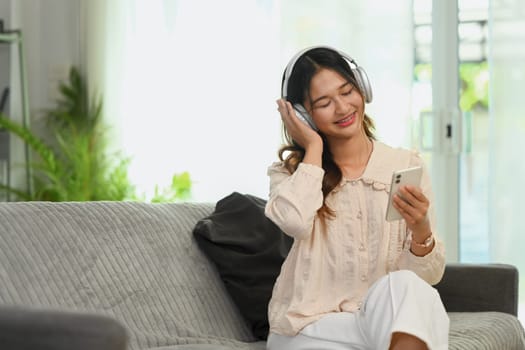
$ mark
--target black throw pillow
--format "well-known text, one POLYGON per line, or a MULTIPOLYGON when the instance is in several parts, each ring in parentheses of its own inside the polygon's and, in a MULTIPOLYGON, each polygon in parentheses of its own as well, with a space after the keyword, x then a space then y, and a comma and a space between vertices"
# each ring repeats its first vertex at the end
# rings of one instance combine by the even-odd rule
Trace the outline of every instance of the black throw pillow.
POLYGON ((193 231, 197 244, 204 253, 215 265, 226 288, 240 312, 248 323, 255 337, 259 339, 266 340, 269 330, 267 310, 275 281, 280 271, 281 266, 292 244, 292 238, 286 235, 270 220, 263 214, 266 201, 255 196, 234 192, 218 201, 212 214, 198 221, 193 231))

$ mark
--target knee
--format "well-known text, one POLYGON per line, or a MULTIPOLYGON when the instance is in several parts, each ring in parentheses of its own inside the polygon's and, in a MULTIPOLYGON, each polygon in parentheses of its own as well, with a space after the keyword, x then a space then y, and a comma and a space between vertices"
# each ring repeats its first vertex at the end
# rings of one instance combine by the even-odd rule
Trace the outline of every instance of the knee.
POLYGON ((403 269, 405 270, 401 270, 390 272, 389 274, 391 278, 392 278, 409 281, 414 281, 421 280, 421 279, 416 273, 411 270, 409 270, 403 269))
POLYGON ((414 272, 410 270, 400 270, 398 271, 392 272, 389 274, 390 276, 391 283, 399 287, 403 287, 411 289, 426 290, 433 294, 438 292, 428 283, 421 278, 414 272))

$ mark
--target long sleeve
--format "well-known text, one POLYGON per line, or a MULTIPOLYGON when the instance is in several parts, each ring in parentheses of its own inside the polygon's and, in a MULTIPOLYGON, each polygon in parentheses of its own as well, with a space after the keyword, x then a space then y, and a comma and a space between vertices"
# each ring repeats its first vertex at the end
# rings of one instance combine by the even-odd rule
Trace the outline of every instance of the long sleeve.
POLYGON ((441 279, 443 275, 445 266, 445 251, 443 242, 440 240, 435 223, 434 200, 430 176, 424 163, 418 153, 413 153, 410 166, 423 166, 423 172, 421 184, 421 189, 430 202, 428 213, 430 224, 435 240, 435 245, 431 252, 424 256, 420 257, 413 254, 410 250, 410 245, 411 235, 408 236, 407 242, 399 260, 399 269, 409 269, 413 271, 423 279, 433 285, 438 283, 441 279))
POLYGON ((309 237, 312 231, 314 219, 318 209, 322 206, 323 201, 322 188, 322 180, 324 173, 323 169, 313 165, 301 163, 291 176, 281 163, 278 162, 271 165, 268 169, 268 174, 270 177, 270 192, 268 201, 265 208, 265 214, 271 220, 287 234, 297 239, 305 239, 309 237))

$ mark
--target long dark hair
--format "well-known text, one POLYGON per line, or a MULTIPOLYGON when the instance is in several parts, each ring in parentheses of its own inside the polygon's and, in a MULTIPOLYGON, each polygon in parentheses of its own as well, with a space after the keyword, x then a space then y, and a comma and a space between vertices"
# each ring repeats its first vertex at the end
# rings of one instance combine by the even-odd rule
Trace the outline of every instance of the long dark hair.
MULTIPOLYGON (((304 102, 310 99, 309 89, 312 78, 321 68, 331 69, 339 74, 356 88, 363 98, 363 92, 359 90, 359 86, 348 62, 338 52, 328 48, 321 47, 311 49, 302 55, 296 62, 289 78, 286 94, 287 100, 294 104, 298 103, 304 106, 304 102)), ((322 184, 323 200, 323 205, 318 212, 321 218, 334 215, 334 212, 326 205, 326 197, 340 182, 342 178, 342 171, 335 162, 332 155, 325 136, 319 132, 323 141, 322 167, 325 171, 322 184)), ((278 156, 290 173, 294 173, 303 159, 306 151, 292 139, 283 124, 283 133, 286 143, 278 150, 278 156)), ((364 116, 364 130, 366 135, 371 139, 375 139, 374 130, 375 129, 373 121, 366 113, 364 116)))

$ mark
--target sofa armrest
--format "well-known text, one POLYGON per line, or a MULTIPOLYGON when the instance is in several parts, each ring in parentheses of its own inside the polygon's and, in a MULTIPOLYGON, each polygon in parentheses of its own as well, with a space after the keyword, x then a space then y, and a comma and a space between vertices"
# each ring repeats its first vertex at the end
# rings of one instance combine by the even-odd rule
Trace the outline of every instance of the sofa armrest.
POLYGON ((497 311, 517 315, 518 305, 518 271, 516 267, 506 264, 473 264, 456 263, 452 264, 447 264, 443 278, 435 287, 437 289, 448 312, 456 312, 497 311))
POLYGON ((125 350, 127 345, 127 337, 125 329, 115 320, 106 316, 73 312, 34 310, 18 307, 12 307, 0 306, 0 343, 3 348, 14 350, 36 349, 43 350, 69 350, 73 349, 80 350, 96 349, 101 350, 125 350))

